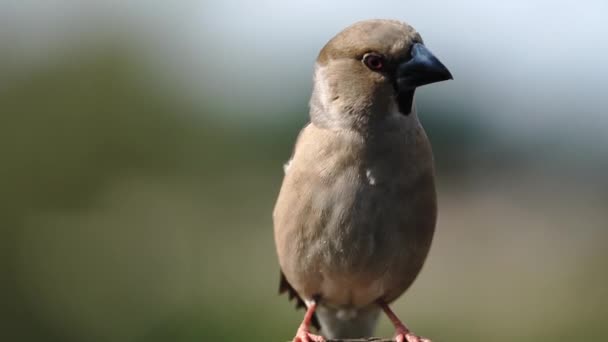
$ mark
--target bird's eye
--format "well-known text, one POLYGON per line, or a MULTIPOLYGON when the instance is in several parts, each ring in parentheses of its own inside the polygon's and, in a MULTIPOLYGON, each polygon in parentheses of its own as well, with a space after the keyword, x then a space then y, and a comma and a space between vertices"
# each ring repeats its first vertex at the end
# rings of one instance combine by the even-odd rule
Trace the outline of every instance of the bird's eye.
POLYGON ((384 66, 384 60, 383 56, 377 54, 371 53, 369 53, 364 55, 363 59, 363 63, 370 69, 376 71, 382 70, 384 66))

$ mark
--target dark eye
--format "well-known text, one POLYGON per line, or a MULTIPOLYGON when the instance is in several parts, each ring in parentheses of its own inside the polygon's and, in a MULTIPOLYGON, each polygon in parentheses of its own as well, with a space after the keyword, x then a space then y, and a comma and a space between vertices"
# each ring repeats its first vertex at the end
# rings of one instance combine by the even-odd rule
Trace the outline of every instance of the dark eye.
POLYGON ((384 60, 383 56, 373 53, 369 53, 364 55, 363 59, 363 63, 370 69, 376 71, 382 70, 384 66, 384 60))

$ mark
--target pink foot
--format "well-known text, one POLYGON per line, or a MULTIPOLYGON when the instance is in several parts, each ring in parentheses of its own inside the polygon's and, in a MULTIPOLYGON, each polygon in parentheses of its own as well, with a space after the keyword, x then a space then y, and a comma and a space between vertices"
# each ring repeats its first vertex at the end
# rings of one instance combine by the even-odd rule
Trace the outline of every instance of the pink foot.
POLYGON ((398 342, 432 342, 431 340, 426 338, 420 337, 411 333, 411 332, 405 329, 399 329, 398 327, 395 337, 395 341, 398 342))
POLYGON ((301 325, 299 327, 293 340, 293 342, 325 342, 324 336, 316 335, 309 333, 309 327, 315 311, 317 305, 316 301, 314 301, 308 305, 308 308, 301 325))
POLYGON ((387 315, 395 327, 396 330, 395 339, 396 342, 431 342, 431 340, 426 338, 420 337, 412 333, 399 319, 395 314, 384 301, 378 300, 379 305, 387 315))
POLYGON ((307 330, 307 327, 300 326, 293 341, 294 342, 325 342, 325 341, 324 337, 319 335, 315 335, 311 333, 307 330))

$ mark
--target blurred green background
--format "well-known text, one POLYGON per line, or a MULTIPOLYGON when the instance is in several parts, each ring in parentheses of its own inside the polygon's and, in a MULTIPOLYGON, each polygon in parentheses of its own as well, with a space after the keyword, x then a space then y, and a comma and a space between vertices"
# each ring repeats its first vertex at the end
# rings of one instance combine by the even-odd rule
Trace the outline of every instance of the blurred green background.
MULTIPOLYGON (((416 331, 437 341, 505 341, 608 340, 608 177, 607 52, 606 1, 429 1, 425 2, 377 1, 294 2, 262 0, 210 2, 78 1, 0 1, 0 159, 0 339, 4 341, 284 341, 292 337, 302 316, 285 297, 277 297, 278 268, 273 245, 271 213, 282 177, 282 165, 289 157, 297 132, 305 124, 314 58, 325 42, 345 26, 362 18, 389 17, 408 21, 421 32, 428 46, 451 70, 456 80, 420 89, 417 99, 420 116, 432 141, 438 166, 440 213, 436 238, 427 264, 413 287, 395 305, 395 310, 416 331)), ((384 317, 377 335, 388 336, 394 332, 384 317)))

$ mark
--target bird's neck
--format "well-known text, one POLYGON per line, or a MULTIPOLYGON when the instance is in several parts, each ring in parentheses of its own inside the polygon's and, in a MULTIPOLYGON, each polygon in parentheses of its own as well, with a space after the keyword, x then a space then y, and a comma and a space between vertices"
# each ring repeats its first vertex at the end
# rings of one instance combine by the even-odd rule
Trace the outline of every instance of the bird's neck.
POLYGON ((310 120, 316 127, 334 130, 352 130, 360 132, 366 135, 378 133, 395 128, 404 129, 417 129, 420 124, 417 115, 414 100, 410 100, 409 105, 410 110, 406 113, 403 112, 403 103, 397 100, 393 100, 382 106, 376 106, 364 107, 359 110, 350 108, 346 109, 336 104, 328 103, 324 103, 314 91, 310 102, 310 120))

